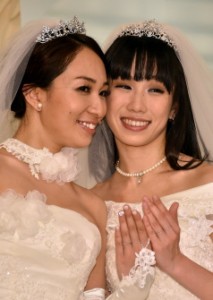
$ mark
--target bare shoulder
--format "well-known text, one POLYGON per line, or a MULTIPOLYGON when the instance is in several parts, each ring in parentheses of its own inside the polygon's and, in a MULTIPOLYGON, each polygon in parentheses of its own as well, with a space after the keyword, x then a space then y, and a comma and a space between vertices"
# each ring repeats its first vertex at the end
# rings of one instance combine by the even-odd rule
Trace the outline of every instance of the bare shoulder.
POLYGON ((199 168, 198 166, 197 175, 199 176, 203 178, 203 179, 206 183, 211 182, 213 182, 213 164, 208 163, 204 162, 199 168))
MULTIPOLYGON (((186 175, 184 176, 188 178, 187 182, 188 181, 190 181, 194 182, 195 185, 199 185, 206 184, 212 182, 213 182, 213 163, 210 163, 206 161, 205 160, 202 164, 183 173, 186 175)), ((191 157, 184 155, 182 155, 183 162, 184 161, 192 160, 191 159, 191 157)))
POLYGON ((183 185, 187 187, 188 188, 204 185, 213 182, 213 165, 210 164, 206 162, 204 162, 199 166, 192 169, 188 170, 185 171, 181 181, 183 185))
POLYGON ((20 162, 17 159, 5 150, 4 149, 0 149, 0 171, 7 171, 9 167, 14 169, 17 165, 20 162))
POLYGON ((75 186, 76 191, 79 196, 79 200, 84 208, 90 213, 97 223, 101 224, 100 220, 106 220, 106 216, 107 214, 105 202, 102 199, 102 198, 97 195, 91 190, 89 190, 83 187, 76 185, 76 188, 75 186))
POLYGON ((10 183, 16 178, 19 178, 19 174, 18 161, 6 153, 4 151, 0 150, 0 189, 3 189, 9 187, 10 183))

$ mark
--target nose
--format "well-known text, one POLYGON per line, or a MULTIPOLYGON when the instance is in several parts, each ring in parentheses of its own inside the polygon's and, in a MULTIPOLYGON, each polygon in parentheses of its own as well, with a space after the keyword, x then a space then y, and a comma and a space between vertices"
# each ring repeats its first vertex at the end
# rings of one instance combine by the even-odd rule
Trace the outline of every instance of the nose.
POLYGON ((139 112, 145 112, 147 108, 146 105, 146 97, 144 92, 135 92, 130 99, 128 104, 127 107, 130 111, 139 112))
POLYGON ((92 97, 90 104, 88 107, 88 112, 94 115, 95 115, 96 118, 101 119, 106 115, 106 100, 105 100, 99 96, 101 95, 96 95, 92 97))

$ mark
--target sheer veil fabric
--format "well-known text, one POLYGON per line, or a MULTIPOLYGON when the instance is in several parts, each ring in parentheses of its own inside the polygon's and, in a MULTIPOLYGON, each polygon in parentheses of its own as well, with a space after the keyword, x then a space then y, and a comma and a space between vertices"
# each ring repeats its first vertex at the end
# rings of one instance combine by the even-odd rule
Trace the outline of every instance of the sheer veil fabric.
POLYGON ((0 142, 13 135, 18 126, 18 122, 14 119, 14 115, 10 110, 11 105, 15 96, 17 92, 28 63, 29 58, 32 52, 36 42, 36 38, 43 28, 43 24, 48 24, 50 27, 58 23, 58 20, 50 19, 46 20, 33 21, 21 30, 18 35, 17 32, 9 43, 9 44, 0 54, 0 142))

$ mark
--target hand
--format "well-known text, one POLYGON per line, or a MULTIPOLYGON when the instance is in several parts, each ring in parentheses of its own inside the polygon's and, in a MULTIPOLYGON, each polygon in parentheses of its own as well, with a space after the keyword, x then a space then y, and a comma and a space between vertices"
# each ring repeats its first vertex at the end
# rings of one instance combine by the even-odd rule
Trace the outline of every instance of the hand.
POLYGON ((165 273, 171 273, 172 271, 178 263, 178 259, 182 257, 179 246, 180 234, 180 230, 178 222, 177 212, 178 208, 178 203, 173 203, 169 209, 164 206, 159 197, 155 196, 151 198, 144 197, 143 201, 144 221, 144 225, 151 241, 152 247, 155 252, 156 260, 158 267, 162 269, 165 273))
POLYGON ((132 211, 128 205, 125 205, 123 210, 119 212, 118 217, 119 215, 119 227, 115 231, 116 258, 116 262, 118 274, 121 280, 123 274, 125 276, 129 274, 130 270, 135 264, 135 257, 136 259, 135 253, 138 253, 141 249, 141 248, 146 246, 148 238, 140 213, 135 210, 132 211))

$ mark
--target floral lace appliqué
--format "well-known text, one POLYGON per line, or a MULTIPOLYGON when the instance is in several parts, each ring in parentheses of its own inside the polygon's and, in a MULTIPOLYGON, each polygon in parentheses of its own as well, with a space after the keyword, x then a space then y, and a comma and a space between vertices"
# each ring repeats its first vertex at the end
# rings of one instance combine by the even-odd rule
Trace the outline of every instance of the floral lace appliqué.
POLYGON ((3 148, 13 155, 19 160, 25 162, 29 167, 31 174, 37 179, 41 179, 50 182, 55 181, 58 183, 70 182, 76 180, 79 173, 79 169, 78 160, 76 155, 78 150, 73 148, 67 147, 62 148, 60 152, 56 153, 52 153, 46 148, 40 149, 36 149, 25 144, 18 140, 13 138, 10 138, 0 144, 0 148, 3 148))
POLYGON ((147 276, 150 275, 154 278, 155 270, 154 265, 156 264, 155 255, 155 253, 151 250, 147 248, 142 248, 140 252, 136 254, 135 264, 130 271, 129 275, 128 276, 124 276, 120 284, 119 283, 119 288, 122 289, 122 287, 129 286, 135 284, 142 289, 145 287, 146 281, 147 276))
POLYGON ((46 196, 36 191, 32 191, 27 193, 26 197, 16 194, 13 190, 9 190, 0 196, 0 233, 6 235, 12 235, 18 239, 24 239, 35 235, 39 230, 40 225, 49 222, 51 215, 47 208, 46 203, 46 196))
POLYGON ((209 239, 210 234, 213 233, 213 220, 209 220, 205 217, 207 216, 201 216, 200 218, 192 219, 192 218, 187 222, 189 222, 189 226, 187 232, 190 237, 191 245, 190 244, 191 247, 196 246, 201 246, 201 242, 204 242, 208 237, 209 239))
POLYGON ((80 262, 82 258, 85 254, 87 250, 87 246, 88 247, 82 235, 70 232, 66 232, 68 233, 64 233, 61 237, 61 239, 65 244, 61 252, 62 256, 70 263, 74 263, 76 264, 80 263, 80 262), (75 243, 72 242, 75 241, 75 243))

